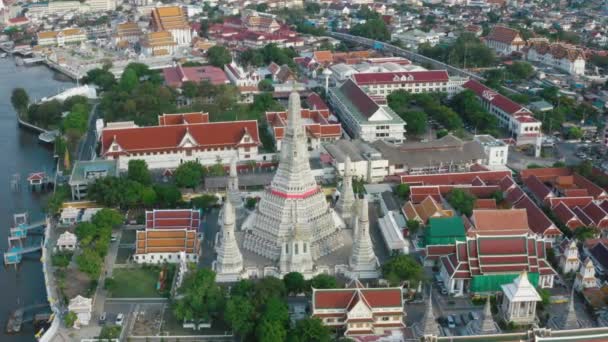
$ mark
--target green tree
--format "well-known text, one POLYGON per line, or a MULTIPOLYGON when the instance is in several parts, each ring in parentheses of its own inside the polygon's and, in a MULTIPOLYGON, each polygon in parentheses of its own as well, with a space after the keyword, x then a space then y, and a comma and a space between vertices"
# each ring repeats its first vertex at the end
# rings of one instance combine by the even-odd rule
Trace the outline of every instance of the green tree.
POLYGON ((428 118, 426 113, 421 111, 407 111, 402 113, 398 113, 403 120, 407 123, 407 131, 412 134, 416 135, 420 135, 425 133, 427 129, 428 118))
POLYGON ((526 80, 531 78, 535 73, 534 67, 530 63, 522 61, 516 61, 511 64, 507 66, 507 70, 514 80, 526 80))
POLYGON ((124 223, 124 219, 122 215, 116 210, 107 208, 104 208, 99 211, 91 218, 91 222, 98 227, 108 227, 112 229, 118 227, 124 223))
POLYGON ((18 114, 22 114, 27 112, 27 110, 29 103, 29 97, 25 89, 21 88, 14 88, 12 92, 11 99, 11 103, 13 107, 18 114))
POLYGON ((375 40, 384 41, 389 41, 391 36, 386 24, 383 20, 378 18, 370 19, 365 22, 366 23, 357 24, 351 28, 350 33, 353 35, 359 36, 375 40))
POLYGON ((97 279, 101 271, 103 261, 100 255, 95 251, 91 249, 84 249, 83 252, 76 257, 76 262, 80 271, 85 273, 90 276, 91 279, 97 279))
POLYGON ((153 187, 145 187, 142 192, 142 203, 145 207, 149 207, 148 208, 153 206, 157 203, 158 199, 156 192, 155 192, 153 187))
POLYGON ((338 286, 335 277, 325 274, 319 274, 311 279, 310 281, 310 285, 312 288, 319 289, 330 289, 337 288, 338 286))
POLYGON ((68 187, 64 185, 56 187, 55 191, 48 200, 46 204, 46 212, 51 215, 57 215, 61 209, 64 202, 69 199, 70 195, 70 191, 68 187))
POLYGON ((138 77, 138 76, 135 70, 131 68, 126 68, 122 75, 119 86, 122 91, 129 92, 133 91, 137 86, 139 82, 138 77))
POLYGON ((282 299, 286 297, 287 291, 284 284, 282 280, 278 279, 279 278, 269 276, 262 279, 254 285, 254 289, 255 293, 254 297, 256 306, 260 306, 268 302, 268 300, 274 297, 277 297, 282 299))
POLYGON ((591 239, 594 238, 599 235, 599 234, 598 230, 592 227, 579 227, 581 228, 577 228, 574 232, 574 235, 577 240, 583 242, 587 240, 587 239, 591 239))
POLYGON ((182 195, 178 188, 173 185, 154 185, 154 189, 156 193, 158 202, 160 206, 165 207, 176 207, 179 202, 181 201, 182 195))
POLYGON ((64 323, 66 327, 71 328, 73 327, 77 319, 77 315, 73 311, 69 311, 64 317, 64 323))
POLYGON ((262 319, 260 323, 257 326, 256 331, 257 341, 266 342, 284 342, 287 335, 287 330, 283 325, 278 322, 273 321, 265 319, 262 319))
POLYGON ((303 292, 306 288, 306 282, 303 275, 298 272, 290 272, 283 277, 283 281, 288 293, 293 294, 298 294, 303 292))
POLYGON ((215 164, 208 168, 208 174, 211 176, 222 176, 226 175, 226 172, 222 159, 218 156, 215 164))
POLYGON ((216 205, 217 205, 218 199, 215 195, 211 194, 203 194, 203 195, 191 198, 191 203, 193 207, 201 209, 208 209, 216 205))
POLYGON ((187 82, 183 82, 181 87, 182 93, 186 98, 193 99, 197 97, 198 95, 198 90, 199 90, 198 86, 195 82, 189 81, 185 81, 187 82))
POLYGON ((217 67, 221 68, 225 65, 231 63, 232 59, 230 52, 227 48, 219 45, 215 45, 207 50, 207 57, 210 64, 217 67))
POLYGON ((269 92, 273 91, 274 87, 272 81, 268 79, 262 79, 258 84, 258 89, 261 91, 265 92, 269 92))
POLYGON ((128 161, 128 167, 127 178, 131 180, 139 183, 146 186, 150 185, 152 182, 152 177, 147 164, 145 160, 133 159, 128 161))
POLYGON ((395 192, 399 198, 403 199, 404 200, 408 198, 410 194, 410 187, 408 184, 402 183, 401 183, 395 188, 395 192))
POLYGON ((291 332, 289 341, 306 342, 327 342, 331 341, 331 336, 329 328, 323 324, 323 322, 319 318, 313 317, 315 318, 309 318, 303 319, 297 322, 295 329, 291 332))
POLYGON ((88 71, 84 79, 84 83, 93 84, 99 87, 103 91, 108 91, 116 84, 116 80, 114 74, 110 73, 109 68, 99 68, 93 69, 88 71))
POLYGON ((583 132, 581 128, 576 126, 572 126, 574 127, 570 127, 567 133, 568 138, 571 139, 577 140, 582 138, 583 136, 583 132))
POLYGON ((194 188, 199 185, 202 180, 203 174, 203 170, 202 166, 198 163, 194 161, 188 161, 178 166, 174 173, 174 177, 176 185, 180 187, 194 188))
POLYGON ((225 319, 232 329, 243 339, 253 332, 255 325, 255 307, 252 302, 251 298, 243 296, 233 296, 227 301, 225 315, 225 319))
POLYGON ((476 198, 472 195, 462 190, 462 189, 455 188, 451 191, 450 191, 447 197, 448 201, 453 208, 457 210, 461 213, 467 216, 471 216, 472 212, 476 198))
POLYGON ((215 281, 215 272, 206 268, 197 269, 189 273, 184 282, 181 288, 182 297, 177 300, 174 305, 173 311, 177 319, 182 320, 203 320, 207 321, 222 311, 223 305, 223 295, 221 290, 215 281))
POLYGON ((420 226, 421 226, 420 222, 416 220, 407 220, 406 224, 407 226, 407 228, 410 234, 415 234, 420 230, 420 226))
POLYGON ((415 284, 423 280, 424 278, 424 272, 422 267, 411 255, 398 255, 391 258, 382 265, 382 276, 392 285, 398 285, 405 281, 409 281, 415 284))

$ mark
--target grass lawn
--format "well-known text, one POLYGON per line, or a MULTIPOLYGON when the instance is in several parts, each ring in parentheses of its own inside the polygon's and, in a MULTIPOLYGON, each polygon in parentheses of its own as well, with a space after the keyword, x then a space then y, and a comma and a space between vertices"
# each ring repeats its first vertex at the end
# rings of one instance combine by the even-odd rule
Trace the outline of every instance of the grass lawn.
POLYGON ((120 268, 113 271, 113 275, 114 283, 110 290, 112 298, 157 298, 162 296, 156 289, 156 285, 158 278, 160 269, 154 268, 120 268))

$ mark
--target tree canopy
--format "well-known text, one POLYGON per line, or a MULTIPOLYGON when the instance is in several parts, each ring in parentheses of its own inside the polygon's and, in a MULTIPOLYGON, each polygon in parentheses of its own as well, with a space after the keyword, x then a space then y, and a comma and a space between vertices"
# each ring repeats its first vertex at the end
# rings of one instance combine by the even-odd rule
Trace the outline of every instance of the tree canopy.
POLYGON ((26 112, 29 104, 29 97, 25 89, 21 88, 15 88, 12 92, 11 99, 11 103, 16 112, 19 114, 26 112))
POLYGON ((176 185, 180 187, 194 188, 200 184, 202 180, 204 173, 202 166, 198 163, 194 161, 189 161, 184 163, 180 164, 174 173, 174 177, 176 185))
POLYGON ((424 278, 424 272, 422 267, 411 255, 398 255, 392 257, 382 265, 382 276, 392 285, 398 285, 405 281, 409 281, 415 284, 423 280, 424 278))
POLYGON ((466 192, 461 189, 455 188, 448 193, 447 199, 451 206, 453 207, 461 213, 467 216, 471 215, 473 210, 476 198, 472 195, 466 192))
POLYGON ((419 53, 428 57, 436 59, 448 64, 458 67, 486 67, 495 65, 496 61, 496 57, 492 49, 483 44, 473 33, 462 33, 452 45, 440 45, 432 46, 427 43, 420 44, 418 48, 419 53))
POLYGON ((175 301, 173 311, 177 319, 182 320, 200 320, 207 321, 221 312, 224 306, 224 297, 221 288, 215 282, 216 273, 207 268, 193 269, 186 277, 180 289, 181 297, 175 301))
POLYGON ((128 166, 127 178, 133 181, 135 181, 145 186, 151 185, 152 181, 152 177, 147 164, 145 160, 134 159, 129 161, 128 166))
POLYGON ((223 68, 224 65, 231 63, 232 57, 229 50, 224 47, 219 45, 215 45, 207 50, 207 57, 210 64, 216 67, 223 68))

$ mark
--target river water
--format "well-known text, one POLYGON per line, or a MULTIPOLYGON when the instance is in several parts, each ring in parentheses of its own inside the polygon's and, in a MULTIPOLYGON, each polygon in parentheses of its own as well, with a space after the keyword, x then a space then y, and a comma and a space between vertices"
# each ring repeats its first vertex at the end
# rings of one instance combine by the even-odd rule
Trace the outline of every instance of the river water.
MULTIPOLYGON (((55 73, 44 66, 16 67, 13 58, 0 58, 0 154, 4 156, 0 164, 0 252, 5 252, 8 243, 7 238, 12 222, 12 215, 17 212, 28 211, 32 220, 42 218, 45 198, 49 195, 29 192, 26 180, 29 173, 39 171, 52 172, 54 165, 52 149, 38 142, 37 134, 18 128, 16 117, 10 101, 12 89, 16 87, 23 87, 28 93, 31 101, 54 94, 63 89, 72 86, 71 82, 60 81, 55 73), (21 179, 21 192, 12 192, 10 184, 14 174, 19 174, 21 179)), ((35 253, 30 256, 26 256, 17 271, 14 266, 0 268, 0 341, 15 342, 35 341, 32 324, 24 324, 22 333, 15 335, 5 335, 5 327, 8 315, 11 311, 19 307, 47 302, 41 264, 39 261, 40 253, 35 253)))

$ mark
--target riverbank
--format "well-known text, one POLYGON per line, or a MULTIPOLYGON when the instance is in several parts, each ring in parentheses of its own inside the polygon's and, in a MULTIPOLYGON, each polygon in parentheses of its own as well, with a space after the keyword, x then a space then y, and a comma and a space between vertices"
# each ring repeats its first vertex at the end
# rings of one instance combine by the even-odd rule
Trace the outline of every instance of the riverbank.
MULTIPOLYGON (((44 66, 19 67, 15 65, 14 58, 0 58, 0 127, 0 143, 4 154, 10 156, 3 161, 3 166, 0 170, 0 177, 3 181, 0 193, 0 220, 2 227, 0 231, 0 248, 3 252, 7 247, 7 239, 13 213, 28 211, 33 222, 42 218, 48 193, 30 193, 25 180, 29 173, 41 171, 51 173, 54 169, 55 164, 52 147, 38 143, 38 133, 19 128, 17 117, 12 107, 10 99, 13 87, 21 87, 27 90, 33 100, 58 93, 61 89, 73 86, 73 82, 62 82, 56 79, 56 74, 44 66), (20 178, 21 191, 13 192, 10 186, 10 181, 15 174, 20 178)), ((0 303, 0 321, 5 325, 9 312, 23 306, 47 302, 47 293, 39 252, 26 257, 17 270, 13 267, 0 269, 0 286, 3 292, 3 299, 0 303)), ((31 324, 25 324, 21 333, 14 335, 6 335, 3 328, 0 332, 0 341, 13 342, 30 342, 35 340, 34 336, 35 332, 31 324)))

